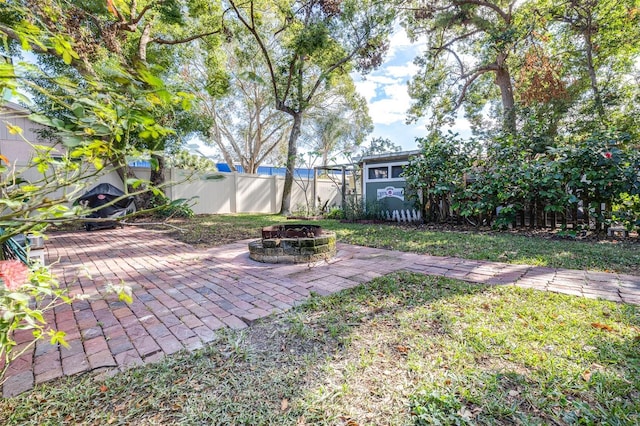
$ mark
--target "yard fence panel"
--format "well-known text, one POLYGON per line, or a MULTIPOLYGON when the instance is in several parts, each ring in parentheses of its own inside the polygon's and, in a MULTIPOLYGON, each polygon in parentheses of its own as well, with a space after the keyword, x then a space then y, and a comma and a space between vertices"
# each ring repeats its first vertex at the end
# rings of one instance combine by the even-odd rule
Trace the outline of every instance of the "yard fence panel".
MULTIPOLYGON (((270 176, 254 175, 234 172, 230 173, 219 173, 223 179, 207 180, 204 175, 197 175, 185 181, 186 175, 183 171, 171 169, 167 176, 170 180, 178 183, 167 188, 167 195, 171 200, 184 199, 193 199, 194 203, 192 210, 197 214, 254 213, 274 214, 279 212, 281 204, 284 185, 284 177, 274 175, 270 176)), ((313 179, 297 179, 292 188, 291 205, 293 209, 305 208, 313 205, 314 196, 313 185, 313 179)), ((317 183, 316 196, 320 198, 323 204, 327 203, 327 206, 341 206, 341 188, 331 180, 318 179, 317 183)))

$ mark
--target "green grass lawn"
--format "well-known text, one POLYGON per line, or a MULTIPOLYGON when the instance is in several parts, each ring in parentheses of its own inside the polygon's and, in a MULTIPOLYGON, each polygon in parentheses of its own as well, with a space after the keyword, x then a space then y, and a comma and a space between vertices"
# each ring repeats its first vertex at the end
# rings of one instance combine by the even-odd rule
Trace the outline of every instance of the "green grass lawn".
MULTIPOLYGON (((618 272, 640 275, 640 243, 615 243, 610 241, 588 242, 569 240, 554 240, 537 237, 495 232, 448 232, 420 229, 414 226, 359 224, 343 223, 331 220, 322 220, 314 223, 336 232, 340 242, 441 256, 452 256, 470 259, 574 269, 587 269, 618 272)), ((198 216, 193 219, 174 221, 173 224, 183 229, 182 233, 174 232, 175 237, 190 243, 204 245, 216 245, 247 238, 259 238, 260 227, 286 222, 282 216, 276 215, 214 215, 198 216)))
POLYGON ((588 242, 565 240, 552 240, 543 238, 505 233, 494 233, 450 232, 419 230, 406 226, 339 224, 326 221, 323 226, 336 231, 340 241, 354 244, 428 254, 438 256, 450 256, 478 260, 486 260, 510 263, 573 269, 587 269, 622 272, 640 275, 640 245, 608 242, 588 242))
POLYGON ((637 307, 508 287, 481 287, 449 279, 402 273, 385 276, 353 289, 328 297, 313 297, 305 305, 253 325, 242 332, 224 331, 217 342, 195 353, 172 356, 160 362, 98 380, 90 375, 69 378, 39 387, 29 393, 0 402, 0 425, 50 424, 311 425, 383 425, 479 424, 484 425, 541 424, 628 425, 640 423, 640 313, 637 307))

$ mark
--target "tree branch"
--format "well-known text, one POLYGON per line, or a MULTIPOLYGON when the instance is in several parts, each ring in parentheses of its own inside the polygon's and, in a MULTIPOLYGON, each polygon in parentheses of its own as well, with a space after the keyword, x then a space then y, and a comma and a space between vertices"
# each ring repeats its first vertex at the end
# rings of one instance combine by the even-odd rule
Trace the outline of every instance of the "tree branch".
POLYGON ((461 80, 462 79, 466 80, 463 86, 460 94, 456 103, 456 109, 460 107, 464 99, 469 88, 477 78, 486 73, 496 71, 498 70, 498 64, 490 64, 485 66, 477 68, 472 72, 461 76, 461 80))
POLYGON ((262 39, 255 28, 254 6, 253 1, 250 2, 251 14, 251 24, 242 16, 234 0, 230 0, 230 4, 241 23, 251 32, 259 46, 262 53, 268 69, 274 94, 276 99, 276 103, 280 103, 278 94, 279 94, 274 68, 267 49, 262 39))
MULTIPOLYGON (((77 59, 71 57, 71 65, 78 70, 81 74, 95 76, 95 73, 91 67, 87 65, 84 61, 77 59)), ((55 49, 50 48, 31 43, 29 43, 29 46, 32 51, 36 53, 51 55, 56 57, 62 60, 62 56, 55 51, 55 49)), ((4 25, 0 24, 0 33, 4 33, 7 37, 17 42, 21 42, 21 38, 16 31, 11 28, 4 25)))
POLYGON ((435 48, 433 48, 437 51, 444 50, 448 50, 449 47, 453 44, 459 41, 468 37, 470 37, 480 32, 482 32, 482 30, 478 29, 475 30, 470 32, 454 38, 448 41, 442 45, 435 48))
POLYGON ((453 3, 458 6, 467 5, 475 5, 488 8, 494 11, 507 23, 511 23, 511 17, 509 13, 505 12, 499 7, 495 4, 484 0, 458 0, 453 3))
POLYGON ((221 29, 209 32, 197 34, 183 39, 173 40, 167 40, 160 38, 155 38, 150 41, 158 44, 171 45, 182 44, 187 43, 194 40, 203 38, 212 35, 221 33, 221 29))

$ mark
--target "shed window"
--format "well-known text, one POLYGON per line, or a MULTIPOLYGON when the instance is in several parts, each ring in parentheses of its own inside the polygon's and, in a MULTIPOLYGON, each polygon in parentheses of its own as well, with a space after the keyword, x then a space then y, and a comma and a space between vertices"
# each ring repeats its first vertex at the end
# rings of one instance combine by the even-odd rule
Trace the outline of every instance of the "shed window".
POLYGON ((403 171, 403 166, 392 166, 392 178, 400 178, 403 171))
POLYGON ((388 177, 388 168, 386 165, 385 167, 381 167, 369 168, 369 174, 368 172, 369 179, 387 179, 388 177))

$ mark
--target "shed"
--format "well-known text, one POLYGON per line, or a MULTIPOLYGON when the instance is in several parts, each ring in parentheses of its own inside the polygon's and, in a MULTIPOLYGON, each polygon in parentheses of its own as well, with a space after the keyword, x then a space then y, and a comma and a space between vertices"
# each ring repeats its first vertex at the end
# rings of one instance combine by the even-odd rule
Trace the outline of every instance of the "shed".
POLYGON ((415 206, 413 201, 408 201, 405 193, 406 183, 405 179, 401 176, 405 166, 409 163, 409 159, 414 156, 419 154, 420 150, 414 150, 373 155, 360 158, 360 165, 362 173, 362 194, 367 205, 378 204, 382 209, 390 214, 395 211, 400 211, 413 210, 415 206))

